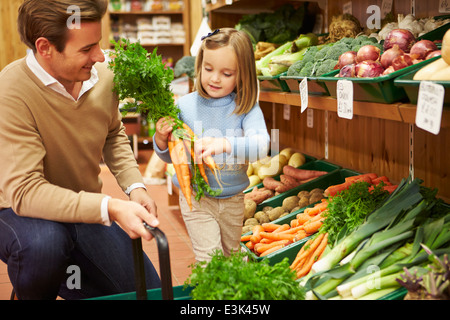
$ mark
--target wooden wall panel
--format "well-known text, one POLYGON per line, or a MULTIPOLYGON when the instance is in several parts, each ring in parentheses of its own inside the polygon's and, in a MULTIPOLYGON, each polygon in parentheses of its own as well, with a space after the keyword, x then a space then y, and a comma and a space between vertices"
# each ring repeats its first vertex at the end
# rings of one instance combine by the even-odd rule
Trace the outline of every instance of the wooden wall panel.
POLYGON ((19 34, 17 30, 17 12, 22 0, 2 0, 0 3, 0 70, 13 61, 25 56, 27 47, 21 42, 19 34))

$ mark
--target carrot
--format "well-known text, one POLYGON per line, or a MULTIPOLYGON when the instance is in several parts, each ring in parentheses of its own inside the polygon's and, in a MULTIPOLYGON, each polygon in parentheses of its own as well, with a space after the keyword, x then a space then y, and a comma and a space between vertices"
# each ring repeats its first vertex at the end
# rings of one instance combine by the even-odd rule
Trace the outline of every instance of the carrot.
POLYGON ((188 134, 187 137, 187 142, 188 141, 190 145, 188 149, 190 149, 191 156, 194 160, 194 162, 197 166, 201 175, 207 184, 209 184, 208 178, 207 178, 205 170, 204 165, 201 158, 200 158, 195 155, 193 142, 195 137, 194 133, 190 127, 185 123, 183 123, 182 128, 186 130, 188 134))
POLYGON ((304 249, 302 253, 300 255, 300 251, 299 253, 294 261, 297 259, 300 260, 310 255, 310 253, 315 251, 316 249, 320 244, 325 235, 324 233, 320 233, 322 234, 318 234, 314 239, 313 238, 309 244, 305 243, 305 245, 301 248, 304 249))
POLYGON ((283 168, 283 173, 296 179, 301 181, 306 180, 313 178, 315 178, 323 175, 327 173, 326 171, 311 170, 295 168, 295 167, 289 165, 285 165, 283 168))
POLYGON ((382 182, 384 182, 386 184, 391 182, 389 181, 388 177, 384 176, 380 176, 380 177, 373 179, 372 180, 372 184, 376 185, 382 182))
POLYGON ((253 250, 254 248, 254 243, 250 241, 249 241, 245 244, 246 246, 249 250, 253 250))
POLYGON ((295 242, 305 238, 309 235, 307 234, 303 229, 299 231, 295 234, 294 241, 295 242))
POLYGON ((305 213, 300 213, 302 214, 298 214, 296 220, 298 221, 298 225, 302 225, 306 222, 311 219, 311 216, 305 213))
POLYGON ((340 184, 329 186, 324 192, 324 196, 328 197, 329 196, 334 196, 340 192, 347 189, 353 183, 351 182, 345 182, 340 184))
POLYGON ((290 268, 292 269, 296 269, 301 261, 302 260, 304 260, 301 257, 303 253, 305 250, 305 248, 309 248, 310 245, 313 240, 311 239, 309 239, 301 248, 297 254, 296 257, 292 263, 291 262, 290 268))
POLYGON ((170 138, 168 142, 169 151, 175 171, 177 176, 181 191, 185 197, 190 208, 192 211, 192 203, 191 196, 192 192, 191 185, 191 177, 187 157, 185 150, 184 145, 181 139, 173 139, 173 135, 171 140, 170 138))
POLYGON ((303 225, 295 227, 294 228, 290 227, 289 229, 281 231, 278 233, 289 234, 294 234, 300 231, 301 230, 303 230, 303 225))
POLYGON ((272 232, 272 233, 276 233, 287 230, 291 227, 287 224, 282 224, 284 225, 280 225, 280 227, 279 227, 273 231, 272 232))
POLYGON ((252 229, 253 234, 250 239, 250 241, 254 243, 258 243, 261 239, 262 238, 260 234, 265 229, 260 225, 255 225, 252 229))
POLYGON ((275 246, 267 250, 260 254, 260 258, 261 257, 265 256, 280 249, 284 247, 284 245, 277 245, 279 246, 275 246))
POLYGON ((327 208, 328 204, 328 201, 324 201, 317 203, 314 207, 306 208, 303 212, 311 216, 317 215, 319 213, 323 211, 327 208))
POLYGON ((264 231, 269 232, 271 232, 275 230, 281 226, 279 224, 271 223, 262 223, 261 225, 264 229, 264 231))
POLYGON ((280 241, 275 241, 268 244, 263 244, 259 243, 258 246, 256 244, 254 250, 258 253, 260 254, 273 247, 281 245, 287 245, 291 242, 288 240, 278 240, 280 241))
POLYGON ((297 218, 292 220, 291 219, 290 224, 291 228, 294 228, 298 226, 299 225, 298 220, 297 218))
POLYGON ((250 235, 243 235, 241 236, 241 240, 239 241, 244 242, 250 241, 250 239, 252 235, 253 234, 248 234, 250 235))
POLYGON ((325 218, 322 218, 316 221, 311 222, 304 225, 304 231, 308 234, 312 234, 318 231, 319 229, 322 225, 325 218))
POLYGON ((261 232, 260 235, 264 238, 265 238, 276 241, 279 240, 288 240, 293 241, 295 237, 295 235, 294 234, 290 234, 276 233, 261 232))
POLYGON ((314 251, 314 253, 310 255, 308 259, 301 268, 302 269, 298 270, 296 274, 298 278, 302 277, 309 273, 313 264, 314 264, 322 254, 327 244, 328 234, 324 234, 324 236, 321 240, 319 244, 314 251))
POLYGON ((350 176, 345 178, 345 182, 352 182, 357 180, 369 178, 371 182, 374 179, 378 178, 378 175, 375 173, 365 173, 367 174, 363 174, 352 176, 350 176))

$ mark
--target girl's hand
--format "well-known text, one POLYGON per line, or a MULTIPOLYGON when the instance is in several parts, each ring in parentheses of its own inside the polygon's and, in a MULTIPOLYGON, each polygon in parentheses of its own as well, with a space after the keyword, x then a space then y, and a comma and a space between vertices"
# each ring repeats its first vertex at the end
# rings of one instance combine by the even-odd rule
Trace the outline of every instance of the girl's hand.
POLYGON ((173 129, 174 123, 175 123, 173 119, 174 118, 167 117, 163 117, 165 118, 161 118, 156 122, 155 129, 155 141, 157 145, 160 150, 164 150, 168 148, 168 140, 169 136, 173 129))
POLYGON ((229 142, 226 138, 221 138, 206 137, 199 139, 194 143, 194 147, 195 153, 205 159, 207 156, 220 154, 224 153, 231 153, 231 146, 229 142))

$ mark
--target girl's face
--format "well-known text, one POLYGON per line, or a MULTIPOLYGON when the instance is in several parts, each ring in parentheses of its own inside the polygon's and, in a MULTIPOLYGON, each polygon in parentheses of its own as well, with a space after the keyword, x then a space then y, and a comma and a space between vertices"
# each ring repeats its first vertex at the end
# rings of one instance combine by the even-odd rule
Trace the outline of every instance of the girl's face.
POLYGON ((232 46, 227 46, 226 47, 222 47, 213 50, 205 49, 203 53, 203 57, 201 73, 201 82, 202 86, 208 95, 213 98, 218 98, 223 97, 231 93, 234 89, 236 85, 237 71, 237 58, 232 46))

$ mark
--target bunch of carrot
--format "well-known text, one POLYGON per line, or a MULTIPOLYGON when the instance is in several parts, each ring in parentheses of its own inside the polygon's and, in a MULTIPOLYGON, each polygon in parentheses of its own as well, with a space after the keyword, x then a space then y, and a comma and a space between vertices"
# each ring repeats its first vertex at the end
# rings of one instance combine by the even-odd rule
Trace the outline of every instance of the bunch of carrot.
POLYGON ((204 193, 204 188, 211 192, 206 174, 204 165, 205 163, 213 173, 218 181, 217 173, 219 169, 211 155, 203 159, 196 156, 194 150, 194 144, 195 136, 191 128, 183 122, 182 129, 175 129, 169 137, 168 146, 173 166, 175 170, 181 190, 186 199, 189 206, 192 210, 192 199, 191 201, 192 191, 191 184, 196 184, 198 196, 204 193), (193 165, 194 173, 192 173, 189 167, 189 163, 193 165))
POLYGON ((327 203, 325 199, 321 202, 316 204, 314 207, 308 208, 302 213, 297 214, 295 219, 291 220, 289 224, 264 223, 260 225, 255 225, 252 230, 252 234, 242 236, 241 241, 252 251, 257 255, 261 257, 265 256, 282 248, 294 242, 305 238, 317 232, 323 223, 324 217, 322 217, 321 213, 326 210, 327 203))
POLYGON ((352 184, 356 182, 360 182, 362 181, 366 182, 370 184, 372 188, 380 183, 384 183, 383 189, 392 193, 396 189, 398 185, 391 183, 386 176, 379 176, 375 173, 368 173, 364 174, 347 177, 343 183, 330 186, 324 191, 324 195, 328 197, 329 196, 334 196, 340 192, 347 189, 352 184))
POLYGON ((302 247, 295 258, 290 267, 290 268, 296 272, 297 279, 301 278, 309 273, 313 264, 321 258, 328 243, 328 233, 323 233, 319 232, 315 237, 308 240, 302 247))

